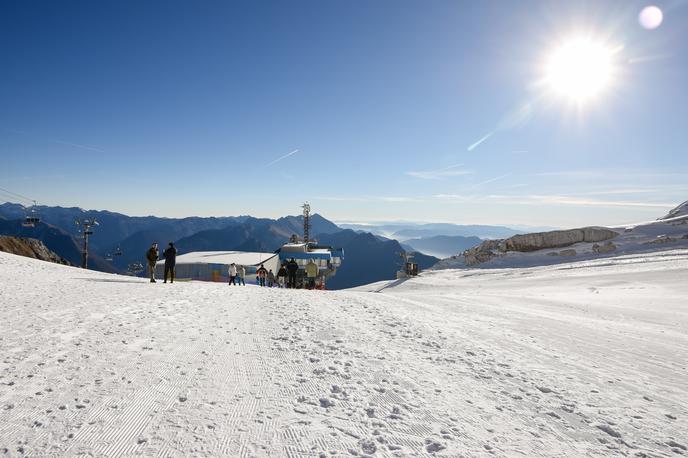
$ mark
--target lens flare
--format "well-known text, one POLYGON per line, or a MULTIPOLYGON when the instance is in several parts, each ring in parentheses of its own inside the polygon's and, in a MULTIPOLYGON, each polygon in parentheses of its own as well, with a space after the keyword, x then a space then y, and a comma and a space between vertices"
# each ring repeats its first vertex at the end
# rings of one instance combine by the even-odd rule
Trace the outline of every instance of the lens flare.
POLYGON ((641 11, 638 18, 640 25, 646 29, 651 30, 658 28, 661 24, 663 20, 663 14, 660 8, 656 6, 652 5, 644 8, 641 11))

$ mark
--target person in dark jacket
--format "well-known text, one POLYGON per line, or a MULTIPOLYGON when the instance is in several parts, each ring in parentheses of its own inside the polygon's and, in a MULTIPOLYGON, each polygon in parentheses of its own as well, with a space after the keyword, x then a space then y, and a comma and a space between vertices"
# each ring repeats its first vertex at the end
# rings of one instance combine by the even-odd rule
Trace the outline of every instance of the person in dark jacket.
POLYGON ((287 274, 286 267, 286 263, 283 263, 278 271, 277 276, 277 280, 279 288, 285 288, 286 286, 286 280, 287 274))
POLYGON ((292 259, 287 263, 286 268, 288 276, 287 287, 290 288, 296 288, 296 280, 297 274, 299 267, 294 258, 290 258, 292 259))
POLYGON ((155 266, 157 262, 159 256, 158 245, 154 241, 149 249, 146 253, 146 257, 148 265, 150 280, 151 284, 156 282, 155 277, 155 266))
POLYGON ((176 257, 177 251, 174 246, 173 242, 169 242, 168 247, 163 253, 163 257, 165 258, 164 269, 164 283, 167 283, 168 273, 170 274, 170 283, 174 283, 174 272, 176 261, 176 257))
POLYGON ((259 286, 263 287, 266 286, 266 280, 268 273, 267 269, 265 268, 263 264, 261 264, 260 268, 258 268, 256 272, 259 282, 259 286))

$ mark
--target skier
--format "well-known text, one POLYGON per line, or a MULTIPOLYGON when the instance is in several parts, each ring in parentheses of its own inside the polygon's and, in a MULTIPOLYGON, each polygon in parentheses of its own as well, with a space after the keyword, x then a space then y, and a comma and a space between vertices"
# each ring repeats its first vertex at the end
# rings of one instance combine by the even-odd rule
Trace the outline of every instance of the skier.
POLYGON ((267 275, 268 287, 272 288, 274 286, 275 282, 275 275, 272 270, 273 269, 270 269, 267 275))
POLYGON ((315 281, 318 274, 319 268, 312 258, 305 267, 305 270, 308 281, 308 289, 315 289, 315 281))
POLYGON ((268 271, 265 268, 263 264, 261 264, 260 268, 256 271, 258 278, 259 282, 259 286, 264 287, 265 287, 266 283, 266 279, 268 271))
POLYGON ((148 265, 150 280, 151 284, 156 282, 155 277, 155 266, 159 256, 158 245, 154 241, 149 249, 146 253, 146 257, 148 265))
POLYGON ((296 278, 299 267, 294 258, 290 258, 292 259, 287 263, 286 268, 288 276, 288 280, 287 282, 288 288, 296 288, 296 278))
POLYGON ((229 265, 228 271, 229 275, 229 284, 232 285, 236 285, 237 268, 234 262, 229 265))
POLYGON ((173 242, 169 242, 168 247, 163 253, 163 257, 165 258, 164 269, 164 283, 167 283, 168 272, 170 275, 170 283, 174 283, 174 271, 176 263, 176 257, 177 251, 174 246, 173 242))
POLYGON ((286 285, 286 281, 287 271, 285 265, 287 264, 283 263, 278 271, 277 275, 278 285, 280 288, 284 288, 286 285))
POLYGON ((237 272, 238 278, 237 283, 241 285, 245 286, 245 281, 246 269, 244 265, 240 265, 238 268, 237 272))

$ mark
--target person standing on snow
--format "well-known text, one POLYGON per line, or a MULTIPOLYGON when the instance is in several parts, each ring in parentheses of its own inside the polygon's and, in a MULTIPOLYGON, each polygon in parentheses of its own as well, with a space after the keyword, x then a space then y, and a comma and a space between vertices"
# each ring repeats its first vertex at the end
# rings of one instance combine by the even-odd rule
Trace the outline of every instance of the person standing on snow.
POLYGON ((315 289, 315 281, 319 271, 317 264, 311 258, 305 267, 305 271, 308 281, 308 289, 315 289))
POLYGON ((237 282, 240 286, 241 285, 245 286, 245 281, 246 269, 244 265, 240 265, 237 270, 238 279, 237 282))
POLYGON ((149 249, 146 253, 146 257, 148 265, 149 270, 150 282, 154 283, 156 282, 155 277, 155 266, 157 262, 159 256, 158 245, 154 241, 149 249))
POLYGON ((169 242, 168 248, 163 252, 163 257, 165 258, 164 269, 164 283, 167 283, 168 273, 170 274, 170 283, 174 283, 174 271, 176 263, 176 257, 177 251, 174 246, 173 242, 169 242))
POLYGON ((262 263, 260 267, 256 272, 259 282, 259 286, 264 287, 266 284, 266 280, 268 272, 265 268, 263 264, 262 263))
POLYGON ((277 280, 279 288, 284 288, 286 285, 286 281, 287 271, 285 265, 287 264, 282 264, 279 269, 277 275, 277 280))
POLYGON ((229 277, 229 284, 232 285, 236 285, 237 268, 234 262, 229 265, 228 271, 229 277))
POLYGON ((287 263, 286 268, 288 276, 288 280, 287 282, 288 288, 296 288, 296 278, 299 267, 294 258, 290 258, 292 259, 287 263))
POLYGON ((267 277, 268 287, 272 288, 274 286, 276 278, 274 273, 273 273, 272 269, 270 269, 267 275, 267 277))

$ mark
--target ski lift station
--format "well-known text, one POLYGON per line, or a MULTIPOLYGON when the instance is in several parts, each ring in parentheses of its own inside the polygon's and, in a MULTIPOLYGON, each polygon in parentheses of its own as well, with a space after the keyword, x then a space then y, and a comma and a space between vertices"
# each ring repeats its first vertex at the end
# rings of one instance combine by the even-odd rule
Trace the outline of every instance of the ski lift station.
POLYGON ((315 245, 317 244, 301 242, 302 243, 286 243, 278 252, 280 262, 287 262, 293 258, 300 268, 304 268, 306 264, 312 260, 318 266, 320 270, 332 270, 332 275, 338 266, 340 266, 343 260, 344 254, 342 249, 336 249, 329 247, 315 245))
MULTIPOLYGON (((228 270, 230 263, 245 267, 247 276, 254 274, 261 265, 277 274, 281 265, 286 263, 293 259, 298 264, 297 281, 302 285, 306 266, 312 260, 318 267, 318 285, 324 289, 326 279, 336 274, 337 268, 341 266, 344 258, 344 249, 318 245, 315 241, 309 241, 310 217, 310 206, 306 203, 304 207, 304 236, 301 240, 297 235, 293 235, 290 241, 274 252, 270 253, 260 252, 222 251, 194 252, 176 255, 175 279, 182 280, 196 280, 220 282, 228 282, 228 270)), ((159 279, 164 277, 164 260, 159 260, 156 265, 156 275, 159 279)))
MULTIPOLYGON (((276 274, 280 266, 279 256, 275 253, 226 251, 209 251, 205 252, 193 252, 176 256, 175 279, 180 280, 195 280, 219 282, 228 282, 228 266, 233 263, 246 267, 247 275, 252 274, 262 264, 266 269, 271 270, 276 274)), ((164 259, 156 263, 156 277, 163 278, 164 274, 164 259)))
MULTIPOLYGON (((327 247, 320 247, 304 243, 287 243, 275 253, 253 252, 224 251, 193 252, 176 256, 175 279, 180 280, 196 280, 218 282, 228 282, 228 266, 233 263, 246 267, 247 276, 254 273, 261 265, 277 274, 282 263, 287 262, 293 258, 299 266, 301 274, 307 263, 311 260, 315 262, 319 269, 319 275, 323 280, 335 274, 337 268, 341 265, 343 258, 343 250, 337 250, 327 247)), ((164 278, 164 259, 156 262, 156 277, 164 278)))

